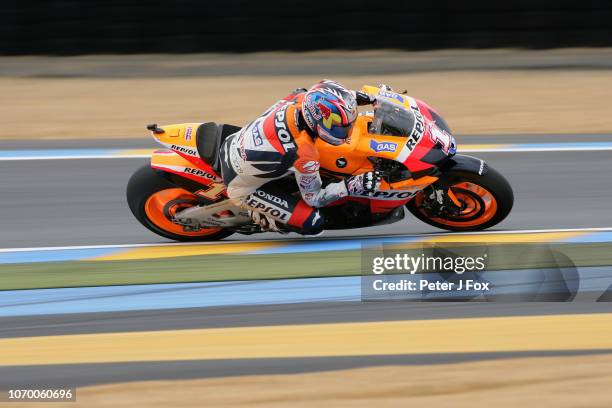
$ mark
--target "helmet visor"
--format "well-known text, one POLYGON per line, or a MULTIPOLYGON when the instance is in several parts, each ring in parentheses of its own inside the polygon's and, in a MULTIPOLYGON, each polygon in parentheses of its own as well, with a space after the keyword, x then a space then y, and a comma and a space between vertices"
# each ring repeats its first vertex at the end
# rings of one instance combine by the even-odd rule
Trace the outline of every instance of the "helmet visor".
POLYGON ((352 125, 342 126, 338 125, 334 125, 329 132, 331 136, 332 136, 339 139, 346 139, 350 133, 350 131, 352 127, 352 125))
POLYGON ((345 141, 350 134, 353 125, 346 126, 342 126, 336 125, 330 129, 326 129, 321 126, 318 127, 318 136, 325 141, 333 145, 340 145, 345 142, 345 141))

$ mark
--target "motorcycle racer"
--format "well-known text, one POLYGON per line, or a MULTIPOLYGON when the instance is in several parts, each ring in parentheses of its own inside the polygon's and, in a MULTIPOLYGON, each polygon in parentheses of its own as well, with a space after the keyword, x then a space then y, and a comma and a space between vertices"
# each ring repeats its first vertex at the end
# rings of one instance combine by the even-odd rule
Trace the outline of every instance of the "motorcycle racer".
POLYGON ((331 80, 324 80, 307 89, 300 88, 273 105, 260 116, 235 134, 227 138, 221 148, 221 159, 222 174, 229 198, 242 207, 248 209, 254 221, 264 230, 280 232, 294 231, 307 235, 316 235, 324 229, 324 218, 317 209, 348 195, 366 195, 375 193, 381 178, 373 172, 356 175, 324 187, 319 172, 319 155, 314 143, 317 137, 333 145, 345 143, 357 114, 357 105, 373 104, 376 100, 367 94, 350 90, 331 80), (276 182, 290 174, 294 176, 301 194, 301 199, 290 194, 276 182))

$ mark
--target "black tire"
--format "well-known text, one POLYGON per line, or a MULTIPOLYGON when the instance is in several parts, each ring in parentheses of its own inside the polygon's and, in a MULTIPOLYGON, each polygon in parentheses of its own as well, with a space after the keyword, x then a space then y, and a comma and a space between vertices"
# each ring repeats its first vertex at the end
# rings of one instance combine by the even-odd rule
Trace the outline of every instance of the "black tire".
POLYGON ((449 180, 453 180, 453 184, 464 182, 470 182, 483 187, 491 193, 497 202, 497 210, 494 216, 487 221, 475 226, 453 226, 440 223, 430 218, 417 207, 417 200, 413 199, 406 204, 407 209, 416 217, 422 221, 437 228, 453 231, 475 231, 487 229, 503 221, 508 215, 513 207, 514 199, 513 191, 509 183, 504 176, 492 167, 488 167, 488 172, 482 176, 473 173, 462 171, 456 171, 450 170, 443 176, 449 180))
POLYGON ((144 226, 155 233, 166 238, 179 241, 217 241, 229 236, 233 233, 232 231, 222 230, 214 234, 203 236, 184 236, 168 231, 162 229, 155 225, 147 216, 145 209, 145 204, 150 196, 160 191, 171 188, 177 188, 177 186, 169 182, 158 174, 158 173, 147 164, 139 168, 131 177, 128 183, 126 191, 127 200, 130 210, 138 221, 144 226))

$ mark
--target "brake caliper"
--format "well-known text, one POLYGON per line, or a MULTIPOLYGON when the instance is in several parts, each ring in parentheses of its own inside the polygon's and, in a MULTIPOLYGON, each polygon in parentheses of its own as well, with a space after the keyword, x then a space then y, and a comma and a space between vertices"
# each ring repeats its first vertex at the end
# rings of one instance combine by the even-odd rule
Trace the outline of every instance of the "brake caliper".
POLYGON ((425 196, 423 203, 423 208, 427 210, 432 216, 437 217, 447 215, 458 216, 462 210, 462 206, 456 205, 449 195, 449 188, 445 187, 432 185, 424 192, 425 196))

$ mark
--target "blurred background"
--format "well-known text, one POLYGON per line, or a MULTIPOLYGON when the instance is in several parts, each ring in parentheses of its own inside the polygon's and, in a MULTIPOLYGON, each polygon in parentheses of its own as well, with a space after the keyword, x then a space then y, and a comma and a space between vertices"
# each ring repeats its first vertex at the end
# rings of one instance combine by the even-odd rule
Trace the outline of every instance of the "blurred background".
POLYGON ((334 252, 293 235, 279 243, 276 235, 237 237, 215 245, 171 246, 136 223, 125 203, 125 185, 131 173, 146 161, 147 149, 156 148, 144 125, 212 121, 244 125, 290 91, 330 77, 352 88, 383 83, 423 100, 439 110, 456 134, 460 149, 471 149, 509 178, 517 198, 512 214, 497 230, 473 239, 611 243, 612 237, 609 184, 612 123, 612 2, 602 0, 436 1, 261 1, 5 0, 0 3, 0 171, 4 176, 0 201, 0 387, 79 385, 78 406, 191 406, 212 405, 313 406, 353 406, 392 405, 537 407, 610 406, 610 301, 555 304, 360 303, 360 244, 371 237, 404 236, 425 240, 437 231, 411 218, 393 225, 329 234, 340 249, 334 252), (74 159, 79 155, 100 159, 74 159))
POLYGON ((0 56, 0 82, 4 101, 0 113, 3 124, 0 138, 144 137, 143 125, 150 122, 169 123, 214 120, 242 125, 290 90, 329 77, 355 87, 384 82, 421 98, 440 110, 457 134, 607 132, 611 127, 607 106, 612 62, 612 6, 606 1, 531 1, 503 2, 469 1, 405 2, 329 1, 323 5, 305 1, 283 2, 217 1, 134 2, 130 1, 7 1, 0 6, 0 56))
POLYGON ((322 5, 303 0, 295 0, 288 4, 277 1, 255 2, 244 0, 210 0, 205 3, 195 0, 158 1, 62 0, 35 1, 31 0, 4 0, 0 13, 3 22, 0 52, 12 55, 46 54, 53 55, 98 54, 227 52, 342 50, 389 48, 409 50, 420 50, 454 48, 482 48, 521 47, 533 49, 585 46, 610 46, 612 32, 610 21, 612 14, 609 2, 594 0, 574 1, 562 0, 516 1, 503 3, 474 0, 459 3, 449 0, 429 2, 409 2, 391 1, 381 2, 329 0, 322 5))

